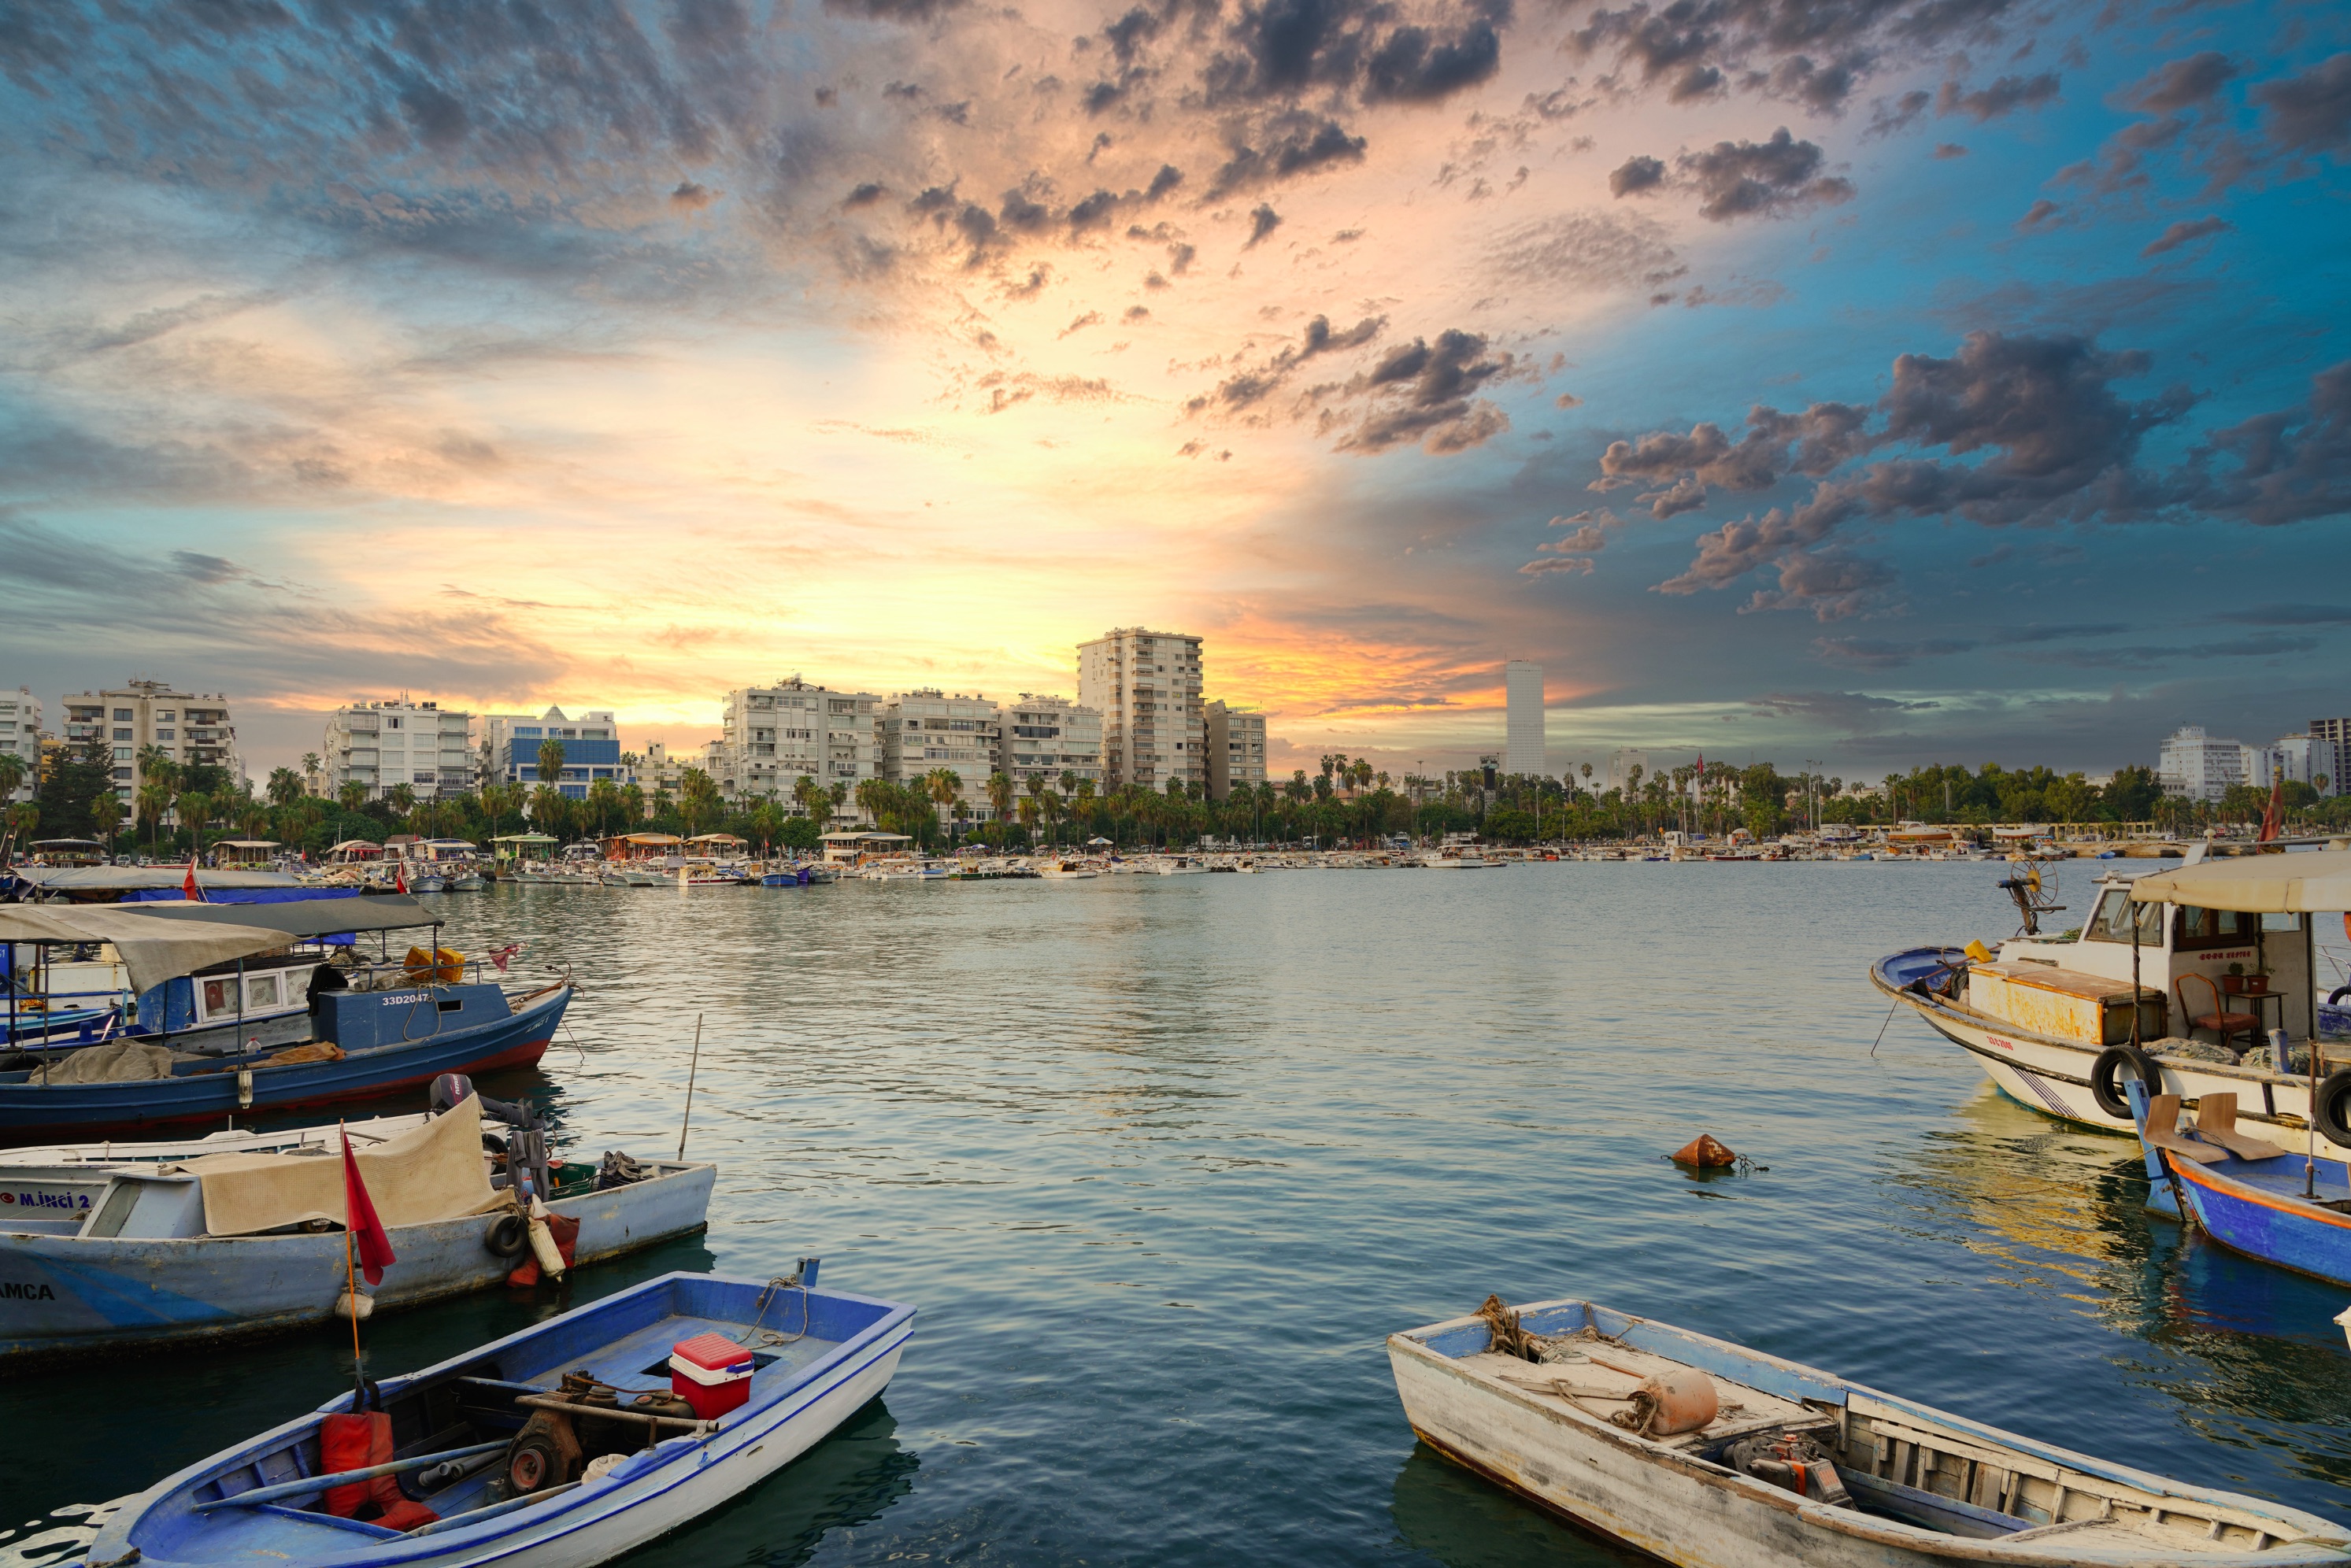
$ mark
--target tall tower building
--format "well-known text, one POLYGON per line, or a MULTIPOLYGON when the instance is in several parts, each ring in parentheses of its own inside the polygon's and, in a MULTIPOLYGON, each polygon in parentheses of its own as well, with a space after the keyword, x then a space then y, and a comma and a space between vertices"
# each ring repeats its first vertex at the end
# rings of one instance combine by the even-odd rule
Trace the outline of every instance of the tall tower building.
POLYGON ((1136 628, 1120 628, 1079 646, 1079 702, 1102 715, 1102 770, 1105 789, 1134 782, 1157 791, 1176 778, 1197 789, 1207 783, 1205 725, 1201 695, 1203 679, 1202 638, 1136 628))
POLYGON ((1513 659, 1505 665, 1507 712, 1503 770, 1505 774, 1540 776, 1545 772, 1544 675, 1541 664, 1513 659))

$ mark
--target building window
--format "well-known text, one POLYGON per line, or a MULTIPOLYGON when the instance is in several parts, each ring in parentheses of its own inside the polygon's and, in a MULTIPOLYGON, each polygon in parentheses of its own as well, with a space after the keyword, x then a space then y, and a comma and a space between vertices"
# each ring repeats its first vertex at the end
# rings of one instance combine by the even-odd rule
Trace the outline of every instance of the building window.
POLYGON ((118 723, 125 723, 132 721, 135 716, 133 710, 126 708, 113 709, 112 715, 113 720, 118 723))

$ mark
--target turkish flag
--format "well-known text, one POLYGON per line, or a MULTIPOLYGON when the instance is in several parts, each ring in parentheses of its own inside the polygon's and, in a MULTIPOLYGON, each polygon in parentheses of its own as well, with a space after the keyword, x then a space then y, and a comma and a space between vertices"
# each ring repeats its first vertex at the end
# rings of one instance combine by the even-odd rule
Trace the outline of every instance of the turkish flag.
POLYGON ((195 875, 196 857, 192 852, 192 858, 184 878, 183 887, 183 896, 187 901, 203 902, 203 895, 195 875))
POLYGON ((383 1268, 396 1261, 388 1234, 377 1216, 348 1141, 348 1134, 343 1133, 342 1139, 346 1197, 347 1228, 355 1243, 362 1274, 371 1286, 381 1283, 383 1268))
POLYGON ((2267 842, 2283 836, 2283 772, 2273 776, 2272 795, 2263 814, 2257 841, 2267 842))

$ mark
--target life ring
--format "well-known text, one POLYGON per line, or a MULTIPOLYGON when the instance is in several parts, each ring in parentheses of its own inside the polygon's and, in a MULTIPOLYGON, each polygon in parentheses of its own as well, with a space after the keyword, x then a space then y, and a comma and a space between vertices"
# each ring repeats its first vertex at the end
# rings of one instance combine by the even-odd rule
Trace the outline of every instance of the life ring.
POLYGON ((488 1251, 500 1259, 510 1260, 520 1256, 530 1247, 528 1223, 520 1214, 507 1213, 495 1221, 484 1237, 484 1244, 488 1251))
POLYGON ((2162 1092, 2161 1069, 2151 1056, 2136 1047, 2121 1045, 2107 1048, 2095 1059, 2089 1076, 2089 1084, 2094 1101, 2105 1114, 2128 1121, 2133 1115, 2126 1094, 2117 1077, 2124 1065, 2129 1065, 2151 1095, 2162 1092))
POLYGON ((2351 1145, 2351 1068, 2335 1071, 2320 1082, 2313 1103, 2314 1124, 2324 1134, 2337 1145, 2351 1145))

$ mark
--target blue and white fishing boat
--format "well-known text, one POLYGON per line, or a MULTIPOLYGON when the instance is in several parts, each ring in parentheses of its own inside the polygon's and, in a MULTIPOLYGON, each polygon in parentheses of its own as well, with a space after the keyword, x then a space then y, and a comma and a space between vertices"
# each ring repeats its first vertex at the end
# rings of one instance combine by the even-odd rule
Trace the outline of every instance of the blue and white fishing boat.
POLYGON ((2184 1483, 2017 1435, 1794 1363, 1577 1299, 1545 1301, 1513 1312, 1490 1298, 1481 1312, 1391 1335, 1387 1351, 1413 1431, 1442 1455, 1550 1510, 1684 1568, 1939 1568, 1955 1563, 2063 1568, 2266 1568, 2351 1563, 2351 1530, 2266 1500, 2184 1483))
POLYGON ((264 1563, 417 1568, 495 1562, 518 1568, 578 1568, 608 1561, 693 1520, 774 1474, 884 1391, 913 1329, 914 1307, 816 1289, 814 1260, 791 1279, 768 1282, 673 1272, 380 1386, 393 1458, 382 1464, 322 1474, 331 1417, 357 1415, 350 1395, 181 1470, 128 1501, 99 1531, 87 1561, 172 1568, 264 1563), (713 1334, 737 1357, 720 1401, 679 1364, 713 1334), (330 1511, 337 1479, 376 1496, 345 1515, 330 1511), (404 1529, 353 1516, 379 1511, 404 1529), (737 1398, 743 1402, 708 1419, 700 1413, 737 1398), (398 1490, 372 1485, 390 1473, 398 1490))
POLYGON ((496 1287, 531 1252, 529 1219, 517 1194, 538 1195, 551 1241, 572 1266, 612 1258, 704 1228, 716 1169, 713 1165, 605 1154, 601 1163, 550 1161, 538 1120, 490 1103, 502 1119, 523 1122, 495 1154, 485 1138, 484 1103, 460 1080, 462 1097, 437 1114, 355 1123, 350 1139, 396 1255, 380 1281, 346 1307, 346 1244, 338 1128, 231 1135, 163 1145, 161 1158, 140 1144, 15 1152, 0 1161, 0 1278, 15 1286, 0 1333, 0 1367, 95 1351, 252 1335, 496 1287))
POLYGON ((2187 1121, 2179 1095, 2147 1096, 2142 1085, 2133 1082, 2130 1091, 2150 1185, 2150 1207, 2192 1223, 2232 1251, 2339 1284, 2351 1285, 2351 1166, 2339 1157, 2318 1155, 2314 1145, 2292 1151, 2237 1130, 2235 1096, 2208 1092, 2187 1121))

